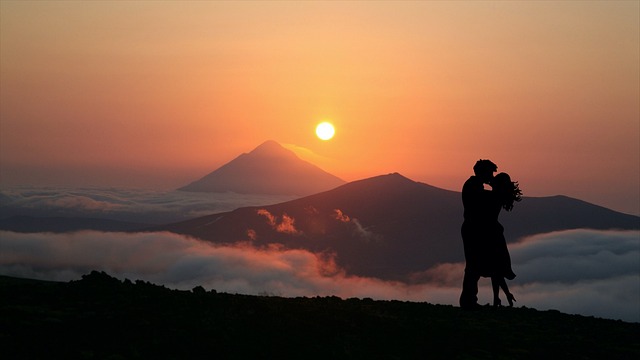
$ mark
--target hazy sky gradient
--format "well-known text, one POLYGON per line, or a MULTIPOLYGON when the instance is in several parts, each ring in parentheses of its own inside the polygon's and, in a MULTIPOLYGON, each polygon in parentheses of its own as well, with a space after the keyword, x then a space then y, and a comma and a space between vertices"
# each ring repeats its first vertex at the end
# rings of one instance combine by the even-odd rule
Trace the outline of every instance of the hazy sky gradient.
POLYGON ((0 185, 124 186, 177 189, 270 139, 300 150, 298 154, 347 181, 393 172, 446 189, 459 190, 478 158, 490 158, 520 182, 527 196, 564 194, 629 213, 640 214, 640 3, 636 1, 498 2, 118 2, 0 2, 0 185), (314 134, 315 124, 326 119, 336 124, 335 139, 322 143, 314 134))

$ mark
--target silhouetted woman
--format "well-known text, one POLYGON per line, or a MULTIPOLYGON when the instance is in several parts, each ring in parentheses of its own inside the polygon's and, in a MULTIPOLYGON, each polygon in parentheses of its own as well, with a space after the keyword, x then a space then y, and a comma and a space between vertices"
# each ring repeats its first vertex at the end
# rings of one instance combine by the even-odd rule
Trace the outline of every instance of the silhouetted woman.
POLYGON ((490 237, 489 247, 487 253, 488 258, 487 275, 491 278, 494 300, 494 306, 501 306, 499 291, 501 287, 506 296, 509 306, 513 306, 515 298, 509 291, 505 279, 512 280, 516 276, 511 267, 510 255, 508 251, 503 226, 499 223, 498 218, 501 209, 508 211, 512 211, 514 202, 521 201, 521 197, 522 193, 517 182, 512 182, 510 176, 505 173, 499 173, 493 179, 491 183, 492 189, 492 229, 493 236, 490 237))

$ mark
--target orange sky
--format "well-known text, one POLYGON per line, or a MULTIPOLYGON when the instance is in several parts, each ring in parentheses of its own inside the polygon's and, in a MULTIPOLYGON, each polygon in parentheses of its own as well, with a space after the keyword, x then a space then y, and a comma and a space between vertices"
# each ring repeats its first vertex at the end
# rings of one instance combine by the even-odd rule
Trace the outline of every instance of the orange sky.
POLYGON ((640 214, 640 4, 636 1, 500 2, 98 2, 0 2, 0 186, 20 184, 176 188, 198 178, 269 139, 299 149, 300 155, 347 181, 393 172, 446 189, 459 190, 478 158, 490 158, 519 181, 527 196, 564 194, 629 213, 640 214), (335 139, 322 143, 313 132, 320 120, 333 121, 337 131, 335 139))

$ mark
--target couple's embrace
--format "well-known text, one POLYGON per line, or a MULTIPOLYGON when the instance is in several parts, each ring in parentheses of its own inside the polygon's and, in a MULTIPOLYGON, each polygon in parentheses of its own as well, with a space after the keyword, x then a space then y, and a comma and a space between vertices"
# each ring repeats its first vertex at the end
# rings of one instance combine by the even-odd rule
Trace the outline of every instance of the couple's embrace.
POLYGON ((505 279, 512 280, 516 276, 511 268, 511 262, 504 235, 504 229, 497 219, 502 208, 509 212, 513 207, 514 202, 521 200, 521 192, 517 182, 513 182, 507 173, 492 174, 497 171, 497 166, 489 160, 479 160, 473 168, 475 175, 470 177, 463 186, 462 197, 464 208, 464 220, 461 231, 463 240, 465 258, 466 262, 462 293, 460 297, 460 307, 467 309, 473 309, 479 307, 477 300, 479 277, 491 277, 494 299, 494 306, 500 306, 499 289, 503 289, 510 307, 516 299, 509 291, 505 279), (484 190, 484 184, 490 184, 491 190, 484 190))

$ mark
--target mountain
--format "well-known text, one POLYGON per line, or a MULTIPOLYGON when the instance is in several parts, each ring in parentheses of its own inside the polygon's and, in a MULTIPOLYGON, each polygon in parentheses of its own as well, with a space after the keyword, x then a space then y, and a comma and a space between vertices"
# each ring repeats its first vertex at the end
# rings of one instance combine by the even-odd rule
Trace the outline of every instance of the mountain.
MULTIPOLYGON (((233 211, 206 216, 153 229, 185 234, 217 243, 228 244, 244 241, 259 247, 275 243, 291 248, 307 249, 313 252, 335 255, 337 264, 346 270, 348 274, 377 277, 383 279, 410 281, 417 274, 439 263, 464 261, 460 230, 463 212, 460 193, 441 189, 422 183, 413 181, 399 174, 395 173, 348 183, 332 190, 270 206, 240 208, 233 211)), ((506 229, 505 234, 509 241, 517 241, 520 237, 551 231, 579 228, 604 229, 640 229, 639 217, 624 214, 568 197, 526 198, 509 213, 503 211, 500 219, 506 229)))
POLYGON ((264 194, 272 194, 295 195, 303 196, 331 189, 346 183, 339 178, 324 171, 316 166, 298 158, 295 153, 283 147, 275 141, 266 141, 249 153, 242 154, 233 160, 200 179, 177 190, 195 192, 226 192, 264 194))

